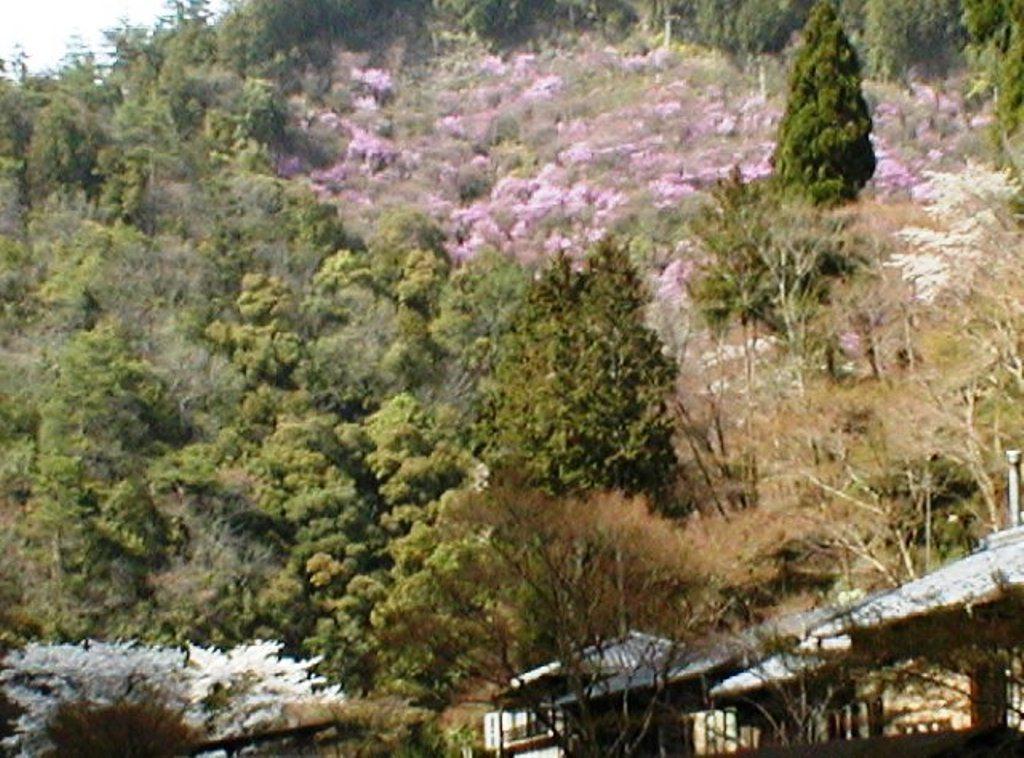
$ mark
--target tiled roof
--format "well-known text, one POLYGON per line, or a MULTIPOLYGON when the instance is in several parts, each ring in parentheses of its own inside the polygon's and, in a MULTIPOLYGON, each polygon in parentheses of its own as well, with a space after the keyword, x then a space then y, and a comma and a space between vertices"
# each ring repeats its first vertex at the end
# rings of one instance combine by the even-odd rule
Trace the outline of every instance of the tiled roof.
MULTIPOLYGON (((652 667, 665 665, 667 656, 676 654, 680 646, 667 639, 632 630, 622 639, 608 642, 607 644, 591 646, 584 650, 581 656, 583 664, 594 672, 615 676, 652 667)), ((562 673, 562 665, 558 660, 517 675, 512 682, 513 688, 521 687, 549 676, 556 676, 562 673)))
POLYGON ((846 613, 811 629, 811 636, 820 639, 840 635, 852 630, 882 626, 940 610, 984 604, 1000 597, 1008 587, 1024 585, 1024 526, 992 535, 975 553, 892 590, 879 593, 855 605, 846 613))
POLYGON ((827 663, 818 653, 848 648, 850 632, 880 627, 943 610, 980 605, 999 599, 1007 589, 1024 585, 1024 526, 995 533, 974 553, 891 590, 879 592, 842 611, 831 610, 814 623, 809 624, 800 647, 806 654, 783 654, 772 656, 749 669, 725 680, 711 690, 711 696, 732 697, 759 689, 767 685, 784 683, 827 663))

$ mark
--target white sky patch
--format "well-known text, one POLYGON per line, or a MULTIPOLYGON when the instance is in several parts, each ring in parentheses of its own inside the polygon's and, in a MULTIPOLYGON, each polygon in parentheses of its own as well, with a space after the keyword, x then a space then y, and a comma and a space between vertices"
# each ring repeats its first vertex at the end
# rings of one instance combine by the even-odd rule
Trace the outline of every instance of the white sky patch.
MULTIPOLYGON (((57 67, 67 52, 71 42, 77 40, 87 49, 101 52, 104 48, 103 30, 117 27, 126 21, 134 25, 152 25, 161 16, 167 14, 167 0, 0 0, 0 58, 11 60, 16 48, 21 47, 28 56, 27 65, 32 72, 42 72, 57 67)), ((210 5, 215 10, 223 6, 222 0, 218 0, 210 5)))

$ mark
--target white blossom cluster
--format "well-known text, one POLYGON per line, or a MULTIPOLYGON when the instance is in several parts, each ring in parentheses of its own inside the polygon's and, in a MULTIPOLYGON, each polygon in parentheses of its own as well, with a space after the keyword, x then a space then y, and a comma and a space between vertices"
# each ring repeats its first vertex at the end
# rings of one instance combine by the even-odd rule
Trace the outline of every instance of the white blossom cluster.
POLYGON ((929 303, 955 283, 966 284, 987 250, 999 250, 998 237, 1005 228, 1000 212, 1019 191, 1010 174, 970 163, 963 171, 955 173, 928 172, 926 185, 921 193, 925 203, 925 210, 934 224, 933 228, 909 227, 900 231, 898 236, 909 245, 910 251, 892 256, 887 265, 900 269, 904 279, 913 284, 917 299, 929 303))
POLYGON ((7 656, 0 671, 0 691, 24 712, 15 722, 16 734, 2 743, 4 748, 22 755, 36 755, 47 751, 46 728, 62 703, 86 702, 100 706, 124 702, 156 702, 182 714, 187 722, 211 737, 243 735, 282 722, 286 707, 298 705, 329 705, 343 701, 343 693, 310 671, 319 659, 301 661, 281 655, 281 642, 256 642, 225 651, 194 646, 183 649, 146 646, 128 642, 111 643, 88 641, 78 644, 32 644, 7 656))
POLYGON ((215 735, 244 734, 281 720, 284 707, 299 704, 331 704, 340 702, 345 698, 339 687, 327 685, 323 677, 313 674, 311 670, 321 659, 315 658, 301 661, 281 655, 282 644, 278 642, 257 642, 236 647, 226 652, 215 649, 192 646, 188 650, 189 696, 194 705, 190 715, 193 721, 202 721, 206 730, 215 735), (221 709, 207 707, 209 696, 216 693, 228 694, 229 707, 221 709))

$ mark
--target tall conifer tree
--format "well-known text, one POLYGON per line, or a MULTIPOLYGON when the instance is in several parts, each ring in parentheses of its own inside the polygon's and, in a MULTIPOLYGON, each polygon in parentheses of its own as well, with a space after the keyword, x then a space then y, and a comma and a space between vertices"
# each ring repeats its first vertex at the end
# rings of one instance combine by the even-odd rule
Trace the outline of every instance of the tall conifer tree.
POLYGON ((781 126, 774 160, 777 180, 785 190, 804 196, 815 204, 828 205, 853 199, 874 174, 876 161, 870 138, 872 120, 861 89, 861 68, 856 52, 845 34, 832 2, 821 0, 812 11, 805 28, 803 46, 798 55, 791 77, 789 98, 781 126))
POLYGON ((499 357, 489 390, 481 437, 492 464, 523 463, 532 482, 553 492, 619 489, 632 493, 659 491, 667 484, 675 461, 671 440, 672 426, 666 412, 666 401, 673 387, 677 369, 665 354, 657 335, 644 324, 644 311, 649 295, 623 249, 609 241, 598 248, 588 259, 582 271, 574 272, 567 258, 556 260, 531 290, 499 352, 499 357))

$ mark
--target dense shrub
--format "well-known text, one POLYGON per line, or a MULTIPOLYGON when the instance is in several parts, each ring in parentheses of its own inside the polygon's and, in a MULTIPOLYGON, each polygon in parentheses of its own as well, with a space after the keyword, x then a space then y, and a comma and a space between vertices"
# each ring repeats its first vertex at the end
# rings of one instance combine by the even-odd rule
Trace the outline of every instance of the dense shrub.
POLYGON ((58 709, 48 728, 48 737, 53 746, 53 755, 65 758, 108 758, 115 755, 136 758, 172 758, 187 752, 196 735, 184 721, 181 714, 155 703, 125 703, 97 706, 86 703, 66 703, 58 709))

